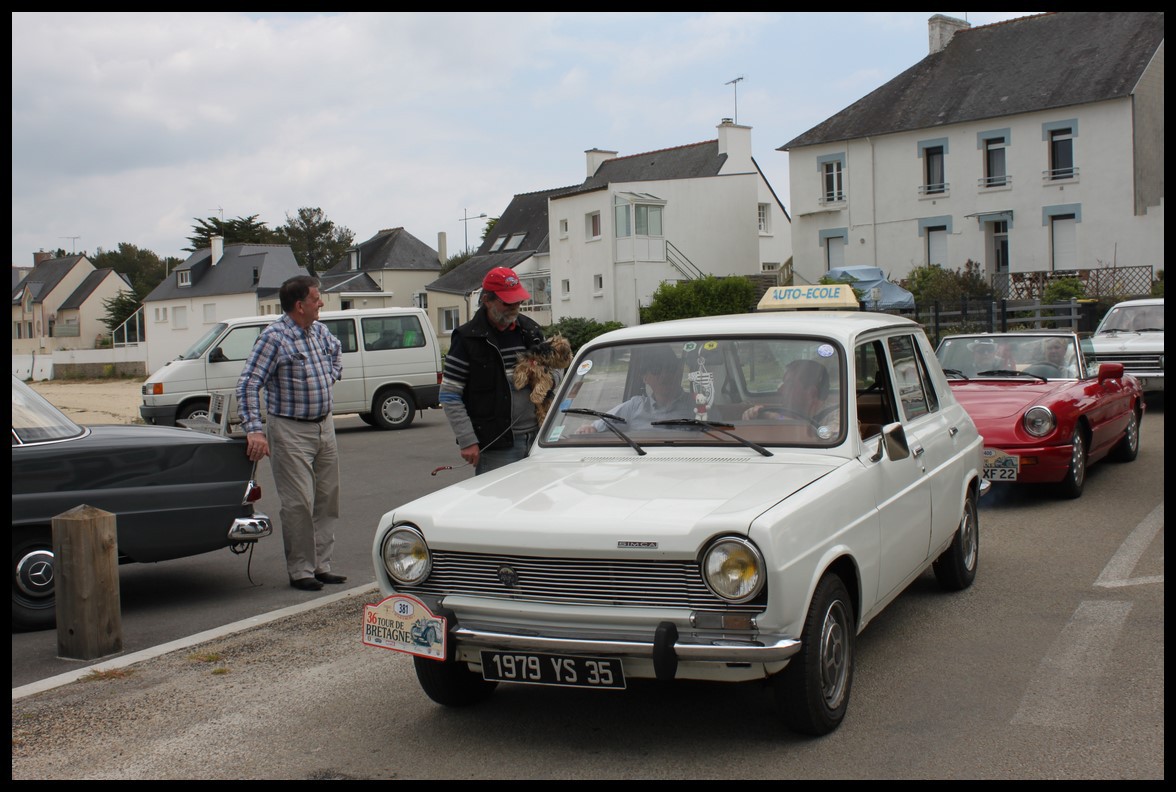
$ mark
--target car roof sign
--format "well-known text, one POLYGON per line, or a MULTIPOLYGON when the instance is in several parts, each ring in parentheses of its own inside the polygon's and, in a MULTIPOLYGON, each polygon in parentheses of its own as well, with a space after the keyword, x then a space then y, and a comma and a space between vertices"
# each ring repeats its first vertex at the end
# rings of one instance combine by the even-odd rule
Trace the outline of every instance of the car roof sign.
POLYGON ((763 296, 757 306, 757 310, 813 310, 817 309, 860 310, 860 305, 851 285, 843 283, 839 284, 816 284, 810 285, 771 287, 763 296))

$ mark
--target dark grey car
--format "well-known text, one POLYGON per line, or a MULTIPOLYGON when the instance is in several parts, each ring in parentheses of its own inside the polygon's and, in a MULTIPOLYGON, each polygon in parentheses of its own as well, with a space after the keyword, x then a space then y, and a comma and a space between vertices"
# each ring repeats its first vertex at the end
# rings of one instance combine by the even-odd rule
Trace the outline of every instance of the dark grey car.
POLYGON ((183 428, 130 425, 79 426, 14 375, 12 379, 12 626, 14 630, 48 629, 55 625, 54 572, 52 518, 85 504, 116 515, 119 563, 164 561, 227 548, 239 554, 273 530, 268 516, 253 510, 262 493, 253 480, 254 466, 246 457, 243 441, 183 428))

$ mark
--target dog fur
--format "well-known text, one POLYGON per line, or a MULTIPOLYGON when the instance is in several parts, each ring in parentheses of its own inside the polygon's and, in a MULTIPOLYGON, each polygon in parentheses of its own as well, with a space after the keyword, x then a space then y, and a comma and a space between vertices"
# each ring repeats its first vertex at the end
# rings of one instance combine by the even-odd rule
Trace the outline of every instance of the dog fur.
POLYGON ((553 371, 566 369, 571 362, 572 354, 570 342, 560 334, 556 334, 519 355, 514 368, 514 384, 517 389, 531 387, 530 400, 535 405, 537 424, 542 425, 549 410, 556 381, 553 371))

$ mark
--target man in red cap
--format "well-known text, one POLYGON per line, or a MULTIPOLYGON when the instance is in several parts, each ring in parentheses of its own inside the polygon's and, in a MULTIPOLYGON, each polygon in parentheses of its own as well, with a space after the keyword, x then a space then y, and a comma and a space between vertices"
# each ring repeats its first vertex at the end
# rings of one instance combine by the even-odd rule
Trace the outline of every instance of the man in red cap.
POLYGON ((513 370, 519 354, 543 342, 543 330, 534 320, 520 314, 520 305, 531 297, 514 272, 505 266, 489 270, 484 278, 479 308, 470 321, 454 330, 444 364, 440 402, 454 432, 461 456, 479 474, 524 458, 538 429, 534 406, 530 399, 530 388, 516 389, 513 383, 513 370))

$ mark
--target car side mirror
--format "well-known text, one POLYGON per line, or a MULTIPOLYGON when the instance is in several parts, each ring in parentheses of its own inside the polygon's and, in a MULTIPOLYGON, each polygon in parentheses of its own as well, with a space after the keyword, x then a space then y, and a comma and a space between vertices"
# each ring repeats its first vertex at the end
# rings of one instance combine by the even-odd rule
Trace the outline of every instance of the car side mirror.
POLYGON ((902 423, 896 422, 884 426, 882 431, 883 439, 882 443, 886 454, 891 460, 898 460, 907 458, 910 454, 909 444, 902 423))
POLYGON ((215 363, 224 362, 228 362, 228 359, 220 347, 216 347, 209 353, 209 361, 215 363))
POLYGON ((1098 369, 1097 378, 1100 383, 1108 379, 1121 379, 1124 374, 1124 365, 1120 362, 1106 362, 1100 364, 1098 369))

